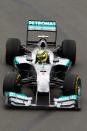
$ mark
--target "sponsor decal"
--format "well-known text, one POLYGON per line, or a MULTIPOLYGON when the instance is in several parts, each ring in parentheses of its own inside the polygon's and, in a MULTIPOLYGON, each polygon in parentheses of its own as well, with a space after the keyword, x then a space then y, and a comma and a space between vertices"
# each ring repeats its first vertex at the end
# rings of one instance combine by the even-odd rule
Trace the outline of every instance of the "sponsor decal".
POLYGON ((11 97, 17 97, 23 99, 29 98, 24 94, 20 94, 12 92, 8 92, 8 95, 11 97))
POLYGON ((11 105, 18 106, 30 106, 32 101, 32 97, 28 97, 24 94, 21 94, 12 92, 8 92, 7 94, 6 92, 6 97, 8 97, 6 103, 6 104, 10 104, 7 102, 9 101, 11 105))
POLYGON ((56 22, 49 22, 37 21, 29 21, 29 23, 27 24, 32 25, 43 25, 52 26, 56 26, 56 22))
POLYGON ((64 96, 60 97, 57 99, 54 98, 54 101, 61 102, 62 101, 75 100, 76 100, 78 96, 76 95, 72 95, 68 96, 64 96))
POLYGON ((41 31, 39 30, 50 31, 56 31, 56 22, 48 22, 34 21, 29 21, 28 24, 28 30, 36 30, 41 31))
POLYGON ((75 104, 78 97, 77 95, 72 95, 68 96, 64 96, 57 98, 59 99, 54 99, 54 103, 57 108, 71 108, 75 107, 75 104))

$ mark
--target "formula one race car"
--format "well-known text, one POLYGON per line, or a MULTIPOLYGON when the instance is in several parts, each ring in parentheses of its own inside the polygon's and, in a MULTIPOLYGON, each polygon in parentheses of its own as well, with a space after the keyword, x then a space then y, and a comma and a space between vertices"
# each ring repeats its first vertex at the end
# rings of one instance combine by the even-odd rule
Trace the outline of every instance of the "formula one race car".
POLYGON ((75 63, 76 59, 76 42, 73 40, 64 40, 61 45, 57 45, 57 26, 55 21, 49 21, 51 22, 43 21, 28 21, 27 26, 27 36, 26 45, 21 45, 21 43, 19 39, 13 38, 8 39, 6 45, 6 63, 14 66, 14 71, 12 72, 8 72, 6 76, 5 77, 3 85, 3 92, 5 103, 5 105, 15 107, 40 107, 57 108, 55 109, 62 108, 73 108, 77 110, 80 109, 81 84, 81 80, 80 77, 69 72, 71 68, 75 63))

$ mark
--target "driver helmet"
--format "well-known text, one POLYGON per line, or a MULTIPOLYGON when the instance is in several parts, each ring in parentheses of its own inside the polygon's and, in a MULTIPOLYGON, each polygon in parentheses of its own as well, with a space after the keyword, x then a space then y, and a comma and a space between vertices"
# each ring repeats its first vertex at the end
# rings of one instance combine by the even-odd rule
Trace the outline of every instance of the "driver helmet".
POLYGON ((46 63, 48 58, 48 53, 44 50, 39 50, 37 53, 36 58, 36 62, 41 64, 42 63, 46 63))

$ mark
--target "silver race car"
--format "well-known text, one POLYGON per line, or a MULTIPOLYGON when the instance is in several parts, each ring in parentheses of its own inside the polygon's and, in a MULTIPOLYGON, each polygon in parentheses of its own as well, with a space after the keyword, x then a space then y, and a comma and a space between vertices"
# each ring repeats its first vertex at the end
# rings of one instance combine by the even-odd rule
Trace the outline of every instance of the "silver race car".
POLYGON ((81 80, 79 76, 74 74, 70 73, 71 67, 75 64, 76 58, 76 42, 73 40, 64 40, 61 45, 58 45, 56 41, 57 41, 57 26, 55 21, 33 21, 29 20, 27 24, 27 34, 26 45, 22 45, 19 39, 13 38, 8 39, 6 43, 6 63, 10 65, 13 65, 13 72, 8 72, 5 77, 3 84, 3 91, 4 101, 6 106, 19 107, 39 107, 54 108, 58 109, 59 108, 73 108, 77 110, 81 109, 80 108, 81 86, 81 80))

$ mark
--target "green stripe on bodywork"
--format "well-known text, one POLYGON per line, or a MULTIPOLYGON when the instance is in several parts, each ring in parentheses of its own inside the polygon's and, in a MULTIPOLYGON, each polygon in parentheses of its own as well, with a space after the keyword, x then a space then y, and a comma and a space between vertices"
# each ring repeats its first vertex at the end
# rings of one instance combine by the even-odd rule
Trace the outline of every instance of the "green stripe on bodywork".
POLYGON ((71 63, 70 59, 65 66, 67 66, 68 67, 71 63))
POLYGON ((20 64, 18 60, 17 60, 15 56, 14 61, 15 64, 20 64))
POLYGON ((54 28, 52 27, 56 28, 56 26, 54 25, 49 25, 51 26, 47 25, 29 25, 27 26, 36 27, 47 27, 54 28))
POLYGON ((10 96, 17 97, 15 96, 20 96, 25 98, 29 98, 24 94, 21 94, 13 92, 8 92, 9 97, 10 96))
POLYGON ((59 100, 76 100, 78 96, 76 95, 71 95, 69 96, 62 96, 57 99, 59 100))

